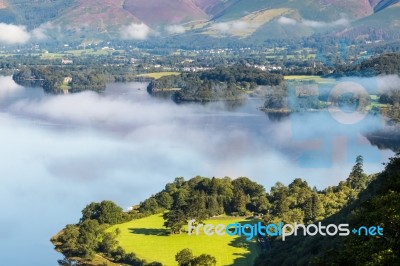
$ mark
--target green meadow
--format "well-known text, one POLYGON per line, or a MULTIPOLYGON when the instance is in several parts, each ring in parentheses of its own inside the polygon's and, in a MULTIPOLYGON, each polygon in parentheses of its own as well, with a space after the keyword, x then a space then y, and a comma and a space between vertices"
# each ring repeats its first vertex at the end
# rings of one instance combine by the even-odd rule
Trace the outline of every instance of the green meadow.
MULTIPOLYGON (((247 241, 242 237, 230 236, 226 234, 222 236, 213 235, 209 237, 200 231, 199 237, 195 235, 189 236, 187 231, 174 235, 169 235, 167 230, 163 225, 164 221, 161 213, 144 218, 113 226, 107 230, 113 231, 119 228, 120 232, 118 236, 119 244, 127 252, 134 252, 139 258, 144 259, 149 262, 154 261, 160 262, 164 265, 169 266, 177 265, 175 258, 176 253, 183 249, 188 248, 193 251, 194 256, 198 256, 204 253, 209 254, 215 257, 217 261, 217 265, 226 265, 245 266, 252 265, 254 260, 258 254, 258 247, 256 241, 247 241)), ((212 225, 222 224, 227 225, 231 223, 244 221, 246 218, 242 218, 222 216, 205 221, 204 224, 214 224, 212 225)))
POLYGON ((288 76, 285 76, 284 79, 286 80, 290 80, 309 81, 313 81, 319 84, 323 84, 334 83, 335 81, 335 79, 328 78, 324 78, 319 76, 303 75, 292 75, 288 76))
POLYGON ((181 74, 178 72, 155 72, 151 73, 147 73, 138 75, 138 76, 143 77, 148 77, 156 79, 158 79, 165 76, 177 75, 181 74))

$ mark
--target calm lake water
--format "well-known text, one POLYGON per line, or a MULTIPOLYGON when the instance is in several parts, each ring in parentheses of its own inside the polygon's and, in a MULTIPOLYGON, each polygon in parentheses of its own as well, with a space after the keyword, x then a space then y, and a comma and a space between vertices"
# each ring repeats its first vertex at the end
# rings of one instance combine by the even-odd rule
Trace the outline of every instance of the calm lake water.
POLYGON ((267 190, 278 181, 288 184, 296 177, 306 178, 310 185, 320 188, 336 184, 348 176, 356 156, 360 154, 364 156, 366 173, 372 173, 382 170, 382 164, 394 153, 389 150, 380 150, 366 139, 363 135, 384 128, 383 120, 378 116, 368 116, 350 125, 339 122, 328 112, 318 112, 289 115, 268 115, 256 109, 264 103, 262 99, 250 98, 242 104, 236 105, 220 102, 203 105, 199 104, 187 104, 177 105, 169 100, 153 98, 146 93, 146 83, 110 84, 102 95, 89 92, 63 96, 45 95, 41 88, 26 88, 16 85, 10 77, 0 77, 0 208, 0 256, 2 265, 55 265, 62 256, 54 251, 49 239, 67 224, 77 222, 84 207, 92 201, 111 200, 126 208, 163 189, 166 183, 179 176, 190 178, 197 175, 223 177, 246 176, 264 185, 267 190))

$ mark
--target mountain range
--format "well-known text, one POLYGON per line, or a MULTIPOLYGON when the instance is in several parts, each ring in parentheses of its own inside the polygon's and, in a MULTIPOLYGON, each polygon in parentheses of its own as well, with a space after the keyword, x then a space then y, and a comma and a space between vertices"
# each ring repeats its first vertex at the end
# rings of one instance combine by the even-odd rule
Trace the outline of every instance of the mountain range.
POLYGON ((190 34, 206 35, 218 38, 223 37, 265 39, 280 39, 309 36, 315 33, 324 33, 362 38, 379 38, 398 34, 400 27, 400 0, 145 0, 0 0, 0 23, 19 25, 25 26, 29 32, 37 28, 42 32, 55 35, 60 38, 85 37, 111 38, 122 37, 128 39, 143 39, 149 36, 190 34))

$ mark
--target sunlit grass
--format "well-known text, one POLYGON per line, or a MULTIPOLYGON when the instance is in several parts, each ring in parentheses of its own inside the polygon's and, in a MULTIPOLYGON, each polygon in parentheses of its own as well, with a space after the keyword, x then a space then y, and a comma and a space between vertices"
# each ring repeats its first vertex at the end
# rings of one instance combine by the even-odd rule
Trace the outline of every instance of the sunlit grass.
POLYGON ((158 79, 165 76, 177 75, 181 74, 178 72, 155 72, 151 73, 148 73, 137 75, 143 77, 148 77, 156 79, 158 79))
MULTIPOLYGON (((163 226, 164 221, 161 214, 159 214, 114 226, 108 229, 111 231, 119 228, 121 232, 118 237, 119 243, 127 252, 133 252, 140 258, 144 259, 149 262, 154 261, 158 261, 166 265, 176 265, 175 256, 181 249, 190 248, 195 256, 205 253, 216 257, 217 265, 235 265, 246 266, 251 265, 258 253, 258 249, 257 245, 254 241, 248 242, 243 238, 233 237, 228 235, 220 236, 215 235, 211 236, 207 236, 201 232, 199 236, 190 236, 185 232, 174 235, 168 235, 168 231, 163 226)), ((227 224, 245 220, 243 218, 228 217, 225 216, 205 221, 205 224, 227 224)))
POLYGON ((320 76, 302 75, 291 75, 289 76, 285 76, 284 79, 287 80, 291 80, 314 81, 317 83, 321 83, 319 84, 326 83, 334 83, 336 79, 324 78, 320 76))

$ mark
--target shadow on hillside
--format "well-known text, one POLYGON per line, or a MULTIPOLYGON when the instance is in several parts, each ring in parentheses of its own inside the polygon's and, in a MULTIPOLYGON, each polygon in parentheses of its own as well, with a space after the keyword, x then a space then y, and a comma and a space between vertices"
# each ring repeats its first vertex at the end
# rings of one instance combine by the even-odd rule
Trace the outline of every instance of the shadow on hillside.
POLYGON ((168 236, 168 230, 166 229, 162 229, 144 228, 129 228, 129 231, 133 234, 151 235, 158 236, 168 236))
MULTIPOLYGON (((256 237, 251 240, 250 241, 246 240, 246 236, 242 236, 234 239, 229 243, 229 245, 237 248, 241 248, 249 251, 248 253, 244 254, 234 253, 235 256, 238 256, 234 261, 232 265, 235 266, 244 266, 253 265, 254 260, 257 256, 258 255, 260 250, 258 245, 256 241, 256 237)), ((255 219, 247 219, 244 221, 239 223, 242 225, 245 224, 252 224, 252 225, 256 224, 259 220, 255 219)))

